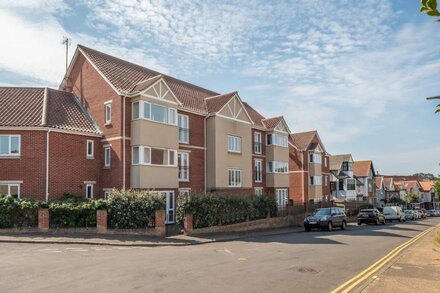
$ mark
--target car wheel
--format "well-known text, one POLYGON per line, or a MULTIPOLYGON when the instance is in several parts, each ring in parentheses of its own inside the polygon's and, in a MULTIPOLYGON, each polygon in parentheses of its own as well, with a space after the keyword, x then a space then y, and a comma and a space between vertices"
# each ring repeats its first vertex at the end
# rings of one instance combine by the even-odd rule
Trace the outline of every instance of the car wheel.
POLYGON ((402 219, 399 218, 398 221, 401 222, 402 222, 402 219))
POLYGON ((305 230, 306 232, 310 232, 311 230, 311 228, 309 226, 305 226, 305 230))
POLYGON ((333 225, 332 222, 328 222, 327 229, 330 233, 333 229, 333 225))
POLYGON ((359 221, 356 223, 360 226, 362 223, 359 221))
POLYGON ((341 228, 342 230, 346 230, 347 229, 347 225, 345 220, 344 222, 343 220, 341 228))

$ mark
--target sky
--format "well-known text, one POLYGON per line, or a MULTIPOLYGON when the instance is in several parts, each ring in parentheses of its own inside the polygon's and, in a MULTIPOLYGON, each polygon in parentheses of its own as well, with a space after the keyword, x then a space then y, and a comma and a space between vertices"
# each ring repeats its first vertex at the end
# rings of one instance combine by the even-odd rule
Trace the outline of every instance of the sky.
POLYGON ((77 44, 82 44, 221 93, 237 91, 242 98, 267 117, 283 115, 293 133, 317 129, 327 151, 332 154, 352 153, 354 160, 373 160, 375 169, 383 174, 412 174, 418 172, 440 174, 440 114, 434 115, 436 101, 426 101, 426 97, 440 95, 440 22, 419 12, 419 0, 331 0, 268 1, 262 0, 232 1, 203 0, 199 1, 89 0, 66 1, 60 0, 0 0, 0 85, 58 87, 65 73, 65 49, 61 43, 63 35, 71 38, 70 60, 77 44))

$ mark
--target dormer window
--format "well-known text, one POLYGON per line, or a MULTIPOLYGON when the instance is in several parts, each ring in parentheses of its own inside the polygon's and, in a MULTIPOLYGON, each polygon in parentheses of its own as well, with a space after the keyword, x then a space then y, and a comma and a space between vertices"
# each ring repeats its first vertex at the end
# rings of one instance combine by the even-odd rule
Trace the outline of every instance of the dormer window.
POLYGON ((343 162, 342 165, 342 171, 352 171, 352 163, 350 162, 343 162))

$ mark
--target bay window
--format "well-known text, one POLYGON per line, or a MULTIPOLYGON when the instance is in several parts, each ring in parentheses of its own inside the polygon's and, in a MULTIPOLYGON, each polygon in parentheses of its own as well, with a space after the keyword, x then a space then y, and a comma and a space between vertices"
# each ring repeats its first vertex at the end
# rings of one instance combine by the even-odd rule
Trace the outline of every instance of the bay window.
POLYGON ((271 161, 273 162, 268 162, 267 167, 267 172, 270 173, 277 173, 286 174, 288 171, 288 164, 287 162, 283 162, 271 161))
POLYGON ((157 148, 145 146, 136 146, 132 148, 132 165, 146 165, 167 166, 176 166, 176 156, 177 152, 174 150, 157 148))
POLYGON ((272 134, 268 134, 267 137, 267 145, 273 145, 285 147, 288 147, 288 138, 286 135, 276 134, 278 133, 274 133, 272 134))
POLYGON ((132 104, 132 120, 139 119, 144 119, 158 122, 167 124, 176 125, 176 119, 177 113, 176 109, 172 108, 168 108, 160 105, 154 104, 144 101, 139 101, 132 104))

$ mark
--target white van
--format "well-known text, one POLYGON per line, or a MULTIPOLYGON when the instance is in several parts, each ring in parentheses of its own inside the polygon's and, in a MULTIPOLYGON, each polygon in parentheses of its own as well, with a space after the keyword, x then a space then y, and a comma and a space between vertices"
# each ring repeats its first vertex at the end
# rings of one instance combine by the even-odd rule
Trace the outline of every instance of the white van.
POLYGON ((401 207, 397 206, 387 206, 383 208, 383 213, 385 217, 385 220, 391 222, 394 220, 398 221, 400 222, 405 221, 405 215, 401 207))

